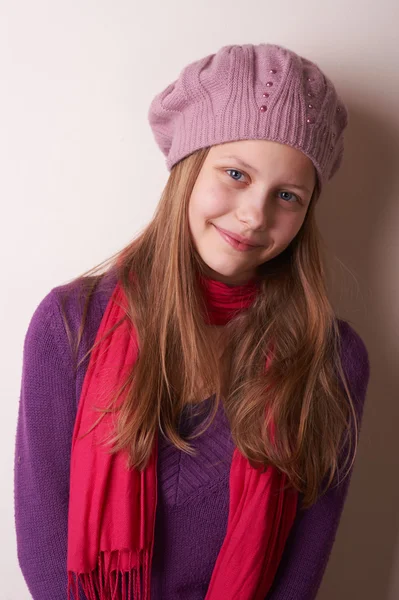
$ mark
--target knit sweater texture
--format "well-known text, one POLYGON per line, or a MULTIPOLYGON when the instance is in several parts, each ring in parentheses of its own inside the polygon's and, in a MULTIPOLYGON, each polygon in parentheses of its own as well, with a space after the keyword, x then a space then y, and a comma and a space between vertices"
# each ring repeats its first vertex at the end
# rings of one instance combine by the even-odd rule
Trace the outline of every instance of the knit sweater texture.
MULTIPOLYGON (((70 461, 72 433, 84 377, 89 361, 88 356, 74 373, 70 344, 61 314, 61 298, 66 291, 70 294, 65 309, 73 335, 77 335, 83 308, 77 283, 68 283, 54 288, 43 298, 33 313, 24 340, 22 376, 15 446, 14 481, 15 520, 19 565, 33 600, 65 600, 67 596, 67 575, 66 566, 70 461)), ((229 425, 221 402, 216 418, 206 432, 190 442, 197 451, 193 457, 176 449, 163 435, 159 435, 158 470, 158 496, 151 581, 151 600, 204 600, 215 562, 226 532, 229 503, 229 475, 234 446, 229 425)), ((266 600, 315 600, 335 539, 351 478, 352 473, 337 486, 333 487, 308 509, 302 509, 300 493, 296 518, 288 539, 273 585, 266 600)), ((339 320, 342 342, 342 362, 360 419, 362 418, 370 372, 368 352, 362 339, 347 321, 339 320)), ((90 304, 78 356, 78 362, 93 344, 102 317, 116 281, 114 274, 111 270, 102 280, 90 304)), ((205 413, 201 416, 190 415, 188 411, 183 411, 180 426, 181 435, 191 434, 203 425, 202 420, 213 402, 211 397, 204 400, 205 413)), ((82 592, 79 600, 86 600, 82 592)))

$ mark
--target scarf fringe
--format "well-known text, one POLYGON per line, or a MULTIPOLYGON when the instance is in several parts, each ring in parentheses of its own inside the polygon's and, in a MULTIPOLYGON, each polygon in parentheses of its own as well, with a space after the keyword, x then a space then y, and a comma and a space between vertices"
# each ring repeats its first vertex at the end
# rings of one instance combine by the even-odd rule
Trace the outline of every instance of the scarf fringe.
MULTIPOLYGON (((84 594, 86 600, 150 600, 149 565, 150 553, 145 551, 141 552, 139 557, 138 564, 127 571, 122 571, 119 567, 119 563, 121 551, 117 550, 106 553, 110 556, 113 552, 117 552, 117 568, 111 571, 108 566, 107 573, 104 573, 104 552, 101 551, 98 558, 98 564, 95 569, 88 573, 78 573, 68 570, 67 600, 70 600, 72 595, 72 600, 80 600, 80 589, 84 594), (143 578, 139 577, 142 570, 143 578)), ((133 553, 129 550, 129 564, 133 553)), ((112 560, 108 560, 109 567, 112 560)))

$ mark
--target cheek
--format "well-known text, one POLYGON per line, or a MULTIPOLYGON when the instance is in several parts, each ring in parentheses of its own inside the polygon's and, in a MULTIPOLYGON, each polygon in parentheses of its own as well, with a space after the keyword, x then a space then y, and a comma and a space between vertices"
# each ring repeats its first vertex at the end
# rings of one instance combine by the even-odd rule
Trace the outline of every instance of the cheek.
POLYGON ((284 221, 281 226, 281 234, 283 237, 292 238, 296 235, 299 230, 302 223, 302 219, 293 217, 295 218, 289 219, 287 219, 285 223, 284 221))
POLYGON ((303 224, 306 214, 306 212, 302 212, 293 217, 293 219, 289 222, 288 226, 289 234, 291 236, 292 240, 297 234, 301 228, 303 224))
POLYGON ((289 244, 295 237, 299 231, 303 223, 304 217, 303 215, 295 214, 293 215, 289 215, 276 222, 274 230, 271 232, 274 240, 277 245, 284 247, 288 246, 289 244))
POLYGON ((231 198, 226 189, 223 186, 214 185, 210 186, 207 186, 197 190, 192 196, 190 200, 189 211, 192 220, 197 219, 199 223, 192 223, 192 225, 200 226, 205 224, 204 222, 211 220, 224 214, 231 211, 231 198))

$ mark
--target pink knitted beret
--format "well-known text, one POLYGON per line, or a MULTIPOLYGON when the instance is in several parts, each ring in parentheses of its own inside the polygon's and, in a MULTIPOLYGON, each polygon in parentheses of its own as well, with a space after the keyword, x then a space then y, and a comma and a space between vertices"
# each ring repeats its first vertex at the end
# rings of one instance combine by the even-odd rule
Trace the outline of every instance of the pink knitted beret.
POLYGON ((343 155, 343 132, 348 123, 348 112, 331 81, 316 64, 281 46, 273 44, 262 43, 257 45, 252 44, 223 46, 218 52, 195 61, 184 67, 179 76, 151 101, 148 117, 156 142, 165 156, 168 170, 180 160, 198 149, 221 143, 247 139, 260 139, 274 141, 289 145, 300 150, 312 160, 319 178, 320 190, 339 168, 343 155))

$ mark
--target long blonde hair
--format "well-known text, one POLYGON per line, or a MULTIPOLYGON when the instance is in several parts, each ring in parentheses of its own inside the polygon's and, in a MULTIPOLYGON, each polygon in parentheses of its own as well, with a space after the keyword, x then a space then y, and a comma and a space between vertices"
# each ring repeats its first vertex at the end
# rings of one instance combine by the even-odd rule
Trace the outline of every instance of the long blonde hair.
MULTIPOLYGON (((352 457, 346 476, 355 460, 358 437, 356 413, 340 360, 340 333, 337 319, 327 296, 324 268, 321 253, 322 241, 315 221, 315 207, 319 194, 317 185, 300 231, 284 251, 257 269, 261 279, 260 290, 253 305, 228 323, 223 329, 228 341, 223 359, 227 370, 222 374, 215 344, 210 344, 204 328, 197 273, 205 267, 194 247, 189 233, 187 212, 191 192, 209 150, 205 147, 188 156, 173 167, 152 220, 128 246, 74 280, 83 283, 85 306, 77 338, 71 342, 75 357, 82 337, 89 303, 101 279, 110 269, 114 269, 128 300, 129 309, 126 317, 134 326, 138 336, 140 351, 134 368, 115 395, 107 412, 116 410, 113 406, 123 389, 127 395, 118 413, 114 435, 110 441, 112 454, 126 448, 129 458, 128 466, 143 470, 150 456, 155 433, 158 426, 176 447, 190 454, 196 453, 193 447, 179 435, 177 424, 182 407, 194 400, 199 372, 207 388, 215 391, 210 417, 200 436, 211 423, 222 400, 234 442, 248 461, 265 466, 273 465, 288 476, 291 485, 303 494, 303 507, 309 507, 327 490, 340 471, 339 457, 349 441, 349 450, 345 456, 344 468, 352 457), (269 436, 271 418, 275 423, 277 435, 273 444, 269 436), (273 343, 273 362, 265 371, 265 361, 273 343), (109 266, 105 272, 95 274, 106 262, 109 266), (138 285, 131 285, 132 272, 138 285), (356 435, 351 436, 354 422, 356 435), (265 419, 266 402, 269 409, 265 419), (323 480, 327 485, 321 490, 323 480)), ((63 311, 66 328, 71 335, 65 311, 63 311)), ((80 362, 93 350, 93 345, 80 362)))

